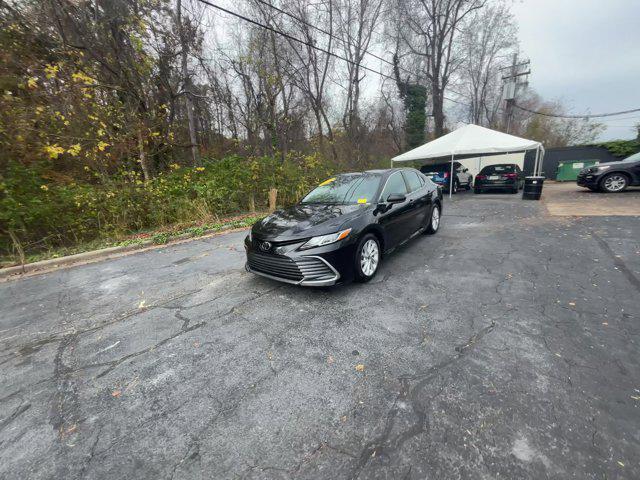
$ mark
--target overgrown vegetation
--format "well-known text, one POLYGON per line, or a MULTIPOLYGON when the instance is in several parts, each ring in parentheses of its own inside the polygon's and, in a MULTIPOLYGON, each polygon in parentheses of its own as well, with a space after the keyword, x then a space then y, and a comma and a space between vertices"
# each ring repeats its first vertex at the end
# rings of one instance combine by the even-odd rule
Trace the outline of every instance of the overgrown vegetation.
MULTIPOLYGON (((16 258, 20 249, 32 255, 66 246, 126 237, 132 233, 152 229, 161 229, 177 224, 196 223, 192 233, 209 228, 223 216, 243 212, 266 209, 269 189, 276 187, 280 204, 293 203, 318 182, 329 175, 334 167, 317 155, 303 155, 290 152, 283 161, 278 157, 247 158, 232 156, 217 160, 205 159, 199 167, 184 167, 174 164, 150 181, 144 182, 140 171, 122 170, 106 179, 97 172, 87 171, 87 178, 83 181, 62 178, 54 172, 51 161, 38 162, 27 166, 17 162, 9 162, 6 172, 0 172, 0 247, 3 257, 16 258)), ((157 243, 163 243, 163 233, 157 239, 157 243)))
POLYGON ((614 157, 624 158, 629 156, 640 151, 640 132, 639 134, 639 138, 635 140, 618 140, 594 144, 598 146, 606 148, 614 157))

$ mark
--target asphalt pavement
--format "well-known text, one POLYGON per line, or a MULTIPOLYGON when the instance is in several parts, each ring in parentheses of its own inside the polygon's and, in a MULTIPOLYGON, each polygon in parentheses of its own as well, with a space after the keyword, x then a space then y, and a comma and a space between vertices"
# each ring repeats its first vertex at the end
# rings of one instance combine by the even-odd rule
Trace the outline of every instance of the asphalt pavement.
POLYGON ((580 218, 549 216, 542 202, 526 202, 514 195, 475 195, 465 191, 446 203, 441 231, 436 236, 420 236, 386 258, 374 282, 326 289, 304 289, 256 277, 244 272, 243 232, 178 244, 106 261, 0 283, 0 479, 459 479, 640 478, 640 357, 638 349, 640 293, 640 217, 597 216, 580 218))

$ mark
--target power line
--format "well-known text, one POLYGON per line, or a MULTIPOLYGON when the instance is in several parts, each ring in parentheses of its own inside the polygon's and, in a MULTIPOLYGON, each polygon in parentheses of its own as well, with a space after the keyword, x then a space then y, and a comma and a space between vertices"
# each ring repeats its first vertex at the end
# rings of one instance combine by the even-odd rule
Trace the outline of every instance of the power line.
MULTIPOLYGON (((337 54, 318 46, 312 44, 289 34, 245 16, 227 9, 223 7, 210 2, 207 0, 198 0, 199 2, 226 13, 247 22, 276 34, 280 35, 291 40, 309 47, 344 61, 352 65, 357 66, 363 69, 395 82, 396 78, 376 70, 337 54)), ((443 99, 468 107, 469 105, 454 99, 444 96, 443 99)), ((385 60, 385 63, 393 64, 385 60)))
MULTIPOLYGON (((255 0, 259 3, 269 7, 299 22, 328 36, 332 39, 341 42, 344 46, 353 47, 350 43, 342 39, 335 36, 332 32, 312 24, 303 19, 272 4, 265 0, 255 0)), ((363 53, 373 57, 389 65, 394 66, 394 64, 386 59, 368 51, 363 53)), ((399 68, 409 73, 411 72, 399 66, 399 68)))
POLYGON ((529 109, 516 104, 514 104, 515 107, 521 110, 538 115, 559 118, 565 118, 584 119, 597 118, 617 116, 620 115, 637 112, 640 112, 640 108, 633 109, 624 111, 615 112, 600 114, 571 115, 556 114, 529 109))

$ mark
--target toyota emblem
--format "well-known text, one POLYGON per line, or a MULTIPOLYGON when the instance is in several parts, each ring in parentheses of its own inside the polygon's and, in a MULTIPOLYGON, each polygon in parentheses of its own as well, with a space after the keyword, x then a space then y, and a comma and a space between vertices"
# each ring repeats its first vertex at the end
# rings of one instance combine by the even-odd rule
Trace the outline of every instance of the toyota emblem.
POLYGON ((269 251, 271 249, 272 245, 270 242, 266 241, 264 242, 262 242, 259 247, 260 249, 261 250, 265 252, 269 251))

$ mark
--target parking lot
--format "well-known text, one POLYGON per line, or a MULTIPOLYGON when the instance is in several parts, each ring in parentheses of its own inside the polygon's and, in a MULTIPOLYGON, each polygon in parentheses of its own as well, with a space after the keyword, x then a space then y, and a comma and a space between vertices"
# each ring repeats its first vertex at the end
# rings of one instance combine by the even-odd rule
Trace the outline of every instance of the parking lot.
POLYGON ((244 479, 605 478, 640 478, 640 358, 638 354, 640 274, 640 212, 611 216, 619 210, 639 208, 640 191, 613 196, 566 190, 545 190, 544 202, 524 202, 517 195, 460 193, 445 204, 442 228, 436 236, 416 238, 387 258, 373 282, 320 290, 303 289, 252 276, 244 271, 243 232, 198 240, 0 284, 0 479, 121 478, 176 479, 244 479), (607 214, 589 213, 600 200, 607 202, 607 214))

